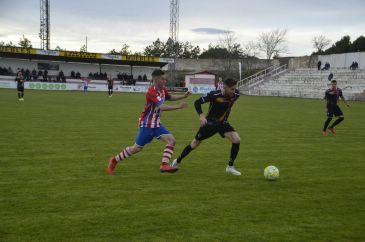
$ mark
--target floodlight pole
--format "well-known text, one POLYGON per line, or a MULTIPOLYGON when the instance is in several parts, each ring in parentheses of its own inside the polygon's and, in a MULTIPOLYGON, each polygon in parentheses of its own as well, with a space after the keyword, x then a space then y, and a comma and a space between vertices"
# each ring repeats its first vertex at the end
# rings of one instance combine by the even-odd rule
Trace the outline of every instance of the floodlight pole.
POLYGON ((40 31, 39 36, 41 40, 41 49, 49 50, 50 48, 50 5, 49 0, 40 0, 40 31))
POLYGON ((173 51, 172 49, 173 55, 174 63, 171 63, 170 66, 171 81, 176 82, 176 60, 178 56, 178 43, 179 23, 179 0, 170 0, 170 37, 172 41, 172 45, 173 51))

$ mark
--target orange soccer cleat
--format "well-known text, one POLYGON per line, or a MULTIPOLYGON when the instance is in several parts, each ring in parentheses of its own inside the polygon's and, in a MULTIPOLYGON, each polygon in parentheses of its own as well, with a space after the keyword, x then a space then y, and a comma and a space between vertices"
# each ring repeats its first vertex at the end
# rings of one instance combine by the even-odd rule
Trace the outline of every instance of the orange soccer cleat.
POLYGON ((161 163, 160 167, 160 171, 161 173, 166 172, 171 173, 175 173, 178 169, 177 167, 173 167, 171 166, 167 163, 161 163))
POLYGON ((109 174, 109 175, 113 175, 113 172, 118 162, 116 161, 114 157, 111 157, 109 160, 108 164, 108 168, 107 170, 109 174))
POLYGON ((329 128, 327 129, 331 131, 333 135, 337 135, 336 134, 335 128, 329 128))

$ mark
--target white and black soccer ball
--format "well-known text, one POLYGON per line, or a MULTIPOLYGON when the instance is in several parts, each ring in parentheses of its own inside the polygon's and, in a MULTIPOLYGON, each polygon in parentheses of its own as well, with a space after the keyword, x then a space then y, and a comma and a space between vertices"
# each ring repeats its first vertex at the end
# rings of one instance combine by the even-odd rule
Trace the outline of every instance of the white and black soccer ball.
POLYGON ((273 181, 278 179, 279 177, 279 169, 277 167, 270 165, 271 166, 267 166, 264 170, 264 177, 268 180, 273 181))

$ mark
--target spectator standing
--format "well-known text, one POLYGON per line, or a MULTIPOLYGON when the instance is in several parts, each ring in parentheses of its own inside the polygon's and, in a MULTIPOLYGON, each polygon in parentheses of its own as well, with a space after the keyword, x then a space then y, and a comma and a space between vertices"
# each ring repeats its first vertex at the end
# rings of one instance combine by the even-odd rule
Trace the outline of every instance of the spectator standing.
POLYGON ((318 61, 317 66, 318 70, 321 70, 322 63, 320 62, 322 61, 318 61))

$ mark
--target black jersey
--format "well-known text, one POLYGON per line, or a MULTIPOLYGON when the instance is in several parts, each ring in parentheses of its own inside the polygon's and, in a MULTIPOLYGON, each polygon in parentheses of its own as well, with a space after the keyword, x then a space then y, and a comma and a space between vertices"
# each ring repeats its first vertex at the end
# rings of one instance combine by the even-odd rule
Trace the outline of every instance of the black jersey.
POLYGON ((109 87, 113 86, 113 80, 107 80, 107 83, 109 87))
POLYGON ((15 80, 17 83, 17 87, 19 88, 20 87, 24 87, 24 80, 25 79, 16 77, 15 80))
POLYGON ((213 91, 210 92, 198 99, 195 103, 195 107, 198 113, 200 114, 202 113, 201 104, 209 102, 210 103, 207 118, 208 121, 219 122, 226 122, 228 118, 231 111, 231 109, 235 101, 239 98, 240 94, 238 90, 236 89, 232 97, 229 97, 225 96, 223 90, 219 90, 213 91))
POLYGON ((327 104, 330 105, 337 105, 339 98, 339 97, 343 98, 342 90, 338 88, 336 90, 330 89, 329 89, 325 92, 325 96, 324 99, 327 100, 327 104))

